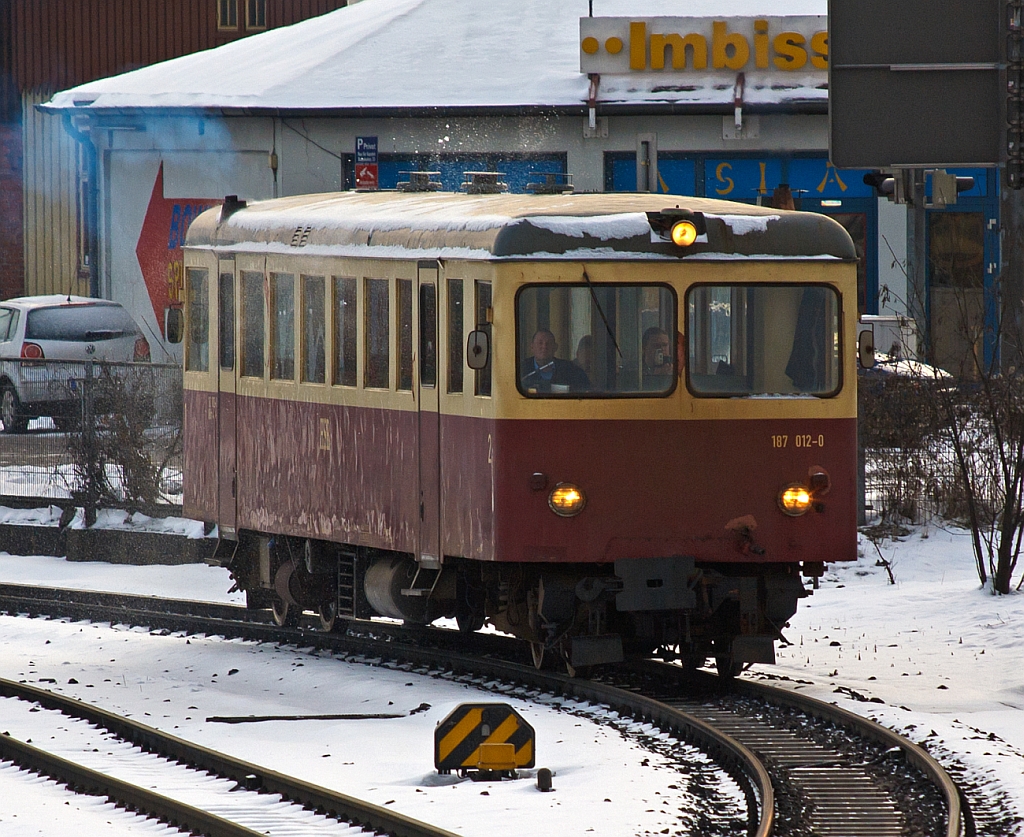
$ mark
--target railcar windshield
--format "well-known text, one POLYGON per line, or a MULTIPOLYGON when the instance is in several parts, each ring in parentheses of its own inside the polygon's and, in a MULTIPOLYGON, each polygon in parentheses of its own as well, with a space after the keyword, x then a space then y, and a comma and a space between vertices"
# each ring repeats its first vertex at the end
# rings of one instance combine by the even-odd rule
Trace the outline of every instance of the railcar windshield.
POLYGON ((517 299, 517 375, 520 392, 529 397, 646 397, 667 395, 674 389, 678 376, 676 361, 677 305, 673 289, 663 285, 616 285, 591 283, 579 285, 535 285, 522 288, 517 299))
POLYGON ((781 285, 708 285, 692 287, 687 296, 687 327, 688 339, 687 382, 692 394, 705 397, 831 396, 837 393, 840 385, 840 301, 835 289, 826 286, 781 285))

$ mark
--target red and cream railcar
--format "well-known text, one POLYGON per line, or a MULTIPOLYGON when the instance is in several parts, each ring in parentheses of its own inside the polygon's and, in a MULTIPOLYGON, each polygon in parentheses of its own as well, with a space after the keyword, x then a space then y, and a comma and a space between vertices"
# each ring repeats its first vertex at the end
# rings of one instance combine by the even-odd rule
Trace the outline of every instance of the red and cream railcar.
POLYGON ((658 649, 698 665, 711 655, 727 673, 747 662, 773 662, 774 644, 805 590, 800 577, 820 575, 825 562, 855 559, 856 399, 856 257, 851 238, 825 216, 688 198, 617 194, 543 196, 375 193, 346 193, 285 198, 247 206, 232 199, 193 222, 185 250, 185 512, 220 526, 219 554, 254 607, 272 607, 279 623, 315 610, 328 630, 340 619, 382 615, 421 623, 452 615, 466 631, 485 622, 530 641, 537 661, 549 650, 580 666, 658 649))

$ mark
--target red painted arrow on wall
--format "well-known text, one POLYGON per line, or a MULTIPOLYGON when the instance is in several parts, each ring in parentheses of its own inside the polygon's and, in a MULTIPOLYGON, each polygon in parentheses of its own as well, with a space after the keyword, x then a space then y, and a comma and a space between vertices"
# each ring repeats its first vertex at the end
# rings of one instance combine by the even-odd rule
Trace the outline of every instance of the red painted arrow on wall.
POLYGON ((184 301, 182 250, 189 224, 203 211, 221 202, 206 199, 168 198, 164 197, 163 166, 161 162, 136 248, 136 254, 160 332, 164 332, 164 316, 166 307, 182 305, 184 301))

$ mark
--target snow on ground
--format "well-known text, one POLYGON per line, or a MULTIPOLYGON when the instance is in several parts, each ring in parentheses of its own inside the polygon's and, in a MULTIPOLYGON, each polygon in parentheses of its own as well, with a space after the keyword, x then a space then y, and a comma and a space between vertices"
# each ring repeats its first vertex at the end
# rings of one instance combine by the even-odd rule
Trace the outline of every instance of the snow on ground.
MULTIPOLYGON (((538 731, 539 765, 555 769, 557 794, 539 795, 528 781, 486 787, 469 783, 447 786, 431 770, 432 727, 457 703, 482 697, 470 689, 381 669, 344 665, 291 651, 205 639, 151 636, 141 631, 5 618, 0 633, 0 675, 35 681, 52 676, 57 688, 136 716, 180 734, 264 763, 272 753, 276 768, 370 798, 442 824, 462 834, 485 833, 496 821, 541 822, 539 833, 627 834, 677 830, 680 801, 670 768, 610 727, 512 700, 538 731), (368 712, 409 712, 421 702, 431 703, 431 710, 394 721, 283 723, 227 726, 205 722, 210 715, 368 712), (309 738, 323 745, 310 754, 309 738)), ((1005 834, 1023 834, 1024 789, 1024 594, 994 597, 977 583, 968 534, 959 529, 915 527, 903 539, 880 542, 880 554, 891 563, 896 583, 891 585, 873 544, 863 537, 858 562, 831 566, 818 591, 802 602, 786 633, 792 644, 779 649, 777 666, 757 666, 748 674, 831 701, 873 718, 924 745, 971 786, 975 807, 1005 816, 1005 834)), ((204 566, 126 567, 0 555, 0 581, 241 601, 225 594, 229 583, 225 571, 204 566)))
POLYGON ((785 633, 792 644, 777 651, 778 666, 755 666, 756 676, 791 678, 776 684, 804 692, 876 720, 923 745, 966 781, 985 783, 973 805, 1001 809, 1008 820, 1008 833, 1024 833, 1024 593, 997 597, 981 587, 975 571, 969 533, 958 528, 914 527, 902 539, 880 541, 878 549, 862 535, 858 562, 831 566, 819 590, 803 601, 785 633), (891 562, 895 584, 891 584, 879 557, 891 562))
POLYGON ((0 762, 0 830, 7 837, 19 837, 73 834, 83 837, 98 835, 156 835, 160 837, 180 837, 181 831, 118 808, 101 797, 79 795, 54 781, 27 774, 9 763, 0 762))
MULTIPOLYGON (((591 708, 584 715, 410 673, 316 656, 300 650, 215 638, 153 635, 144 629, 0 616, 0 676, 63 692, 236 756, 430 821, 466 837, 492 835, 496 824, 538 833, 609 836, 684 833, 695 799, 688 785, 694 769, 679 766, 669 754, 680 747, 647 725, 623 721, 607 711, 591 708), (538 793, 530 770, 520 781, 480 784, 437 774, 433 767, 433 727, 461 702, 510 702, 536 730, 537 766, 553 769, 555 793, 538 793), (219 716, 347 714, 400 714, 394 719, 284 721, 234 724, 209 721, 219 716), (638 737, 664 738, 658 753, 640 745, 638 737)), ((0 555, 0 581, 223 600, 230 581, 225 571, 203 565, 146 567, 67 562, 57 558, 0 555)), ((29 809, 0 809, 0 834, 58 834, 48 815, 65 800, 56 789, 53 802, 35 818, 29 809)), ((74 817, 78 837, 138 833, 138 821, 106 814, 108 809, 97 808, 98 816, 74 817)), ((20 793, 19 782, 0 765, 0 794, 20 793)), ((746 806, 736 789, 731 809, 741 817, 746 806)), ((0 706, 0 731, 14 728, 0 706)))

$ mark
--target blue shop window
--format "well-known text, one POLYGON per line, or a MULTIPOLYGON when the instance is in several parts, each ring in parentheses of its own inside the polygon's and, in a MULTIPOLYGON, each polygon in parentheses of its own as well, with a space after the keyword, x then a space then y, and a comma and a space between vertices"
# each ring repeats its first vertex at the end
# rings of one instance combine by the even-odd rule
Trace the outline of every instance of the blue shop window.
MULTIPOLYGON (((697 195, 696 184, 696 161, 691 157, 687 158, 673 153, 660 154, 658 159, 659 193, 692 196, 697 195)), ((606 154, 605 169, 606 191, 625 192, 636 192, 636 161, 635 154, 629 153, 606 154)))
POLYGON ((399 182, 407 180, 408 176, 401 172, 418 171, 437 171, 444 191, 459 191, 466 171, 499 171, 504 173, 503 181, 508 184, 510 193, 524 193, 529 183, 538 181, 544 173, 566 173, 567 155, 560 153, 522 155, 501 155, 495 154, 462 156, 448 155, 380 155, 378 167, 379 184, 381 189, 394 189, 399 182))

